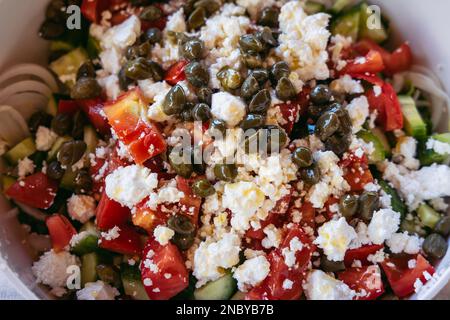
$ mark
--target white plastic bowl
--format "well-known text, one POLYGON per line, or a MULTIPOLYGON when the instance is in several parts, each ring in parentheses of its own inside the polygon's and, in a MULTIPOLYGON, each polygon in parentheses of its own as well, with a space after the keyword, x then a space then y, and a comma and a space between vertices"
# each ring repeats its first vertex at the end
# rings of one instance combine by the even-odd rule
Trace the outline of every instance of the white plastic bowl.
MULTIPOLYGON (((410 41, 417 62, 430 68, 440 77, 448 93, 450 90, 450 21, 447 16, 450 11, 450 2, 446 0, 433 0, 432 2, 423 0, 375 0, 371 3, 380 5, 382 12, 390 18, 395 35, 394 39, 400 39, 410 41)), ((25 62, 33 62, 45 65, 47 50, 47 43, 38 38, 37 31, 44 16, 45 7, 49 0, 0 0, 0 42, 2 46, 0 53, 0 71, 14 64, 25 62)), ((15 217, 5 214, 11 208, 4 198, 0 196, 0 272, 4 273, 11 283, 25 299, 44 299, 51 298, 46 289, 36 285, 30 268, 35 255, 27 244, 23 243, 24 235, 23 231, 15 217)), ((450 281, 450 250, 438 266, 438 272, 442 274, 439 279, 422 290, 419 295, 414 295, 411 299, 432 299, 450 281)))

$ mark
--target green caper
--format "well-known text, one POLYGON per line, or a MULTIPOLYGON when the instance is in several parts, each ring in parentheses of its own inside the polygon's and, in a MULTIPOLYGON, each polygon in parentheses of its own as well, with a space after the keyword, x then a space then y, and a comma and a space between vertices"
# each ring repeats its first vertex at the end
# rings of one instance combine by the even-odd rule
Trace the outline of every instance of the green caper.
POLYGON ((60 136, 67 134, 71 131, 73 124, 73 122, 71 116, 67 114, 63 113, 58 113, 53 119, 51 123, 51 128, 54 132, 60 136))
POLYGON ((199 59, 203 56, 204 50, 204 42, 198 39, 192 39, 187 41, 180 45, 179 49, 180 53, 181 54, 179 55, 188 60, 195 60, 199 59))
POLYGON ((119 82, 120 89, 124 91, 128 90, 129 85, 131 85, 134 81, 126 76, 125 71, 125 67, 122 67, 118 74, 119 82))
POLYGON ((450 216, 444 216, 438 221, 434 229, 434 231, 441 235, 445 237, 448 237, 450 233, 450 216))
POLYGON ((83 112, 79 111, 77 111, 74 116, 73 119, 73 124, 71 132, 71 136, 75 139, 82 139, 84 135, 84 128, 87 122, 87 120, 83 112))
POLYGON ((447 252, 448 246, 446 239, 440 235, 436 233, 433 233, 426 237, 422 245, 422 249, 427 255, 433 259, 439 259, 445 256, 446 252, 447 252))
POLYGON ((270 75, 270 78, 273 83, 277 83, 281 78, 285 77, 289 77, 290 71, 290 69, 287 63, 283 61, 275 63, 272 67, 271 66, 269 77, 270 75))
POLYGON ((171 115, 178 114, 183 111, 184 108, 186 103, 186 97, 185 93, 183 89, 180 85, 174 85, 176 86, 172 87, 165 97, 165 98, 162 105, 163 112, 168 115, 171 115))
POLYGON ((238 89, 241 85, 243 80, 240 73, 234 69, 227 67, 225 67, 220 70, 217 74, 217 78, 218 78, 222 86, 225 90, 233 90, 238 89))
POLYGON ((156 6, 151 5, 146 7, 141 11, 140 18, 141 20, 150 21, 155 21, 160 19, 163 15, 163 13, 161 9, 156 6))
POLYGON ((264 27, 263 30, 259 31, 257 34, 258 38, 265 44, 270 45, 268 46, 274 47, 278 46, 278 42, 275 38, 271 29, 267 27, 264 27))
POLYGON ((240 127, 244 130, 245 130, 253 128, 258 128, 264 125, 265 123, 265 116, 260 114, 250 114, 249 112, 240 124, 240 127))
POLYGON ((206 12, 205 8, 201 7, 198 7, 190 14, 187 20, 187 24, 190 30, 194 30, 199 28, 205 24, 206 20, 206 12))
POLYGON ((61 165, 58 161, 54 161, 50 163, 49 163, 47 167, 47 176, 52 179, 57 180, 61 179, 64 176, 65 172, 61 165))
POLYGON ((200 197, 204 198, 209 196, 215 193, 215 190, 211 183, 206 179, 199 179, 201 180, 197 180, 192 186, 193 193, 200 197))
POLYGON ((187 64, 184 70, 186 75, 186 77, 187 81, 196 87, 204 87, 208 85, 209 81, 209 73, 207 69, 200 63, 195 61, 187 64))
POLYGON ((287 140, 287 134, 283 129, 278 126, 274 125, 267 125, 258 129, 256 133, 247 137, 244 141, 244 150, 251 153, 254 152, 261 152, 266 151, 269 153, 275 153, 280 151, 282 147, 286 144, 287 140))
POLYGON ((210 131, 214 132, 215 131, 220 132, 221 135, 224 136, 226 132, 227 128, 226 122, 222 120, 218 119, 215 119, 211 121, 210 127, 210 131))
POLYGON ((279 10, 273 7, 267 7, 262 10, 262 11, 258 20, 258 24, 263 26, 267 26, 272 28, 276 28, 278 26, 278 22, 279 10))
POLYGON ((211 112, 210 108, 207 104, 203 103, 200 103, 196 104, 192 111, 193 116, 196 121, 206 121, 210 119, 211 117, 211 112))
POLYGON ((143 42, 143 43, 131 46, 127 49, 126 54, 126 58, 130 60, 142 57, 146 58, 150 51, 150 43, 147 41, 143 42))
POLYGON ((147 30, 143 35, 144 40, 149 42, 151 44, 155 44, 160 42, 162 38, 162 31, 157 28, 151 28, 147 30))
POLYGON ((336 114, 339 118, 340 125, 339 129, 339 133, 346 135, 351 134, 352 122, 347 110, 339 103, 334 103, 328 107, 327 110, 328 112, 332 112, 336 114))
POLYGON ((308 107, 308 114, 313 118, 317 118, 321 116, 326 108, 323 107, 325 106, 311 105, 309 106, 308 107))
POLYGON ((244 34, 246 35, 242 35, 239 39, 239 44, 241 49, 245 52, 251 51, 257 53, 261 52, 264 48, 264 47, 263 43, 259 40, 257 36, 252 34, 244 34))
POLYGON ((75 191, 77 194, 81 194, 88 193, 92 188, 92 183, 93 183, 91 175, 90 175, 88 170, 84 169, 77 171, 77 173, 75 179, 75 191))
POLYGON ((187 102, 184 107, 180 114, 180 118, 184 121, 191 122, 189 121, 194 121, 193 112, 192 112, 195 105, 193 103, 189 102, 187 102))
POLYGON ((278 82, 278 83, 275 89, 276 95, 279 99, 285 101, 289 100, 295 96, 296 94, 296 90, 294 86, 290 80, 286 77, 282 77, 278 82))
POLYGON ((297 147, 292 154, 292 160, 298 167, 303 168, 311 166, 313 162, 312 153, 310 149, 306 147, 297 147))
POLYGON ((122 285, 120 274, 113 266, 104 264, 100 264, 95 267, 98 276, 100 280, 111 285, 115 287, 121 287, 121 283, 122 285))
POLYGON ((263 61, 261 57, 258 53, 249 51, 250 52, 244 52, 241 56, 243 62, 247 68, 251 69, 258 68, 262 67, 263 63, 263 61))
POLYGON ((271 97, 269 92, 267 89, 263 89, 256 94, 251 101, 248 108, 249 112, 256 113, 266 113, 271 104, 271 97))
POLYGON ((87 147, 86 143, 83 141, 68 141, 63 144, 60 149, 57 156, 59 162, 64 166, 70 166, 74 164, 81 159, 85 152, 87 147))
POLYGON ((332 151, 336 154, 340 156, 341 155, 347 151, 351 143, 351 136, 347 135, 334 134, 325 141, 325 148, 328 150, 332 151))
POLYGON ((234 164, 216 164, 214 167, 214 173, 216 178, 223 181, 232 181, 237 175, 238 174, 236 165, 234 164))
POLYGON ((305 183, 309 185, 313 185, 319 182, 320 178, 320 173, 319 168, 315 165, 313 163, 313 165, 307 168, 302 169, 300 174, 301 178, 305 183))
POLYGON ((170 217, 167 224, 169 228, 173 230, 175 233, 174 237, 170 240, 181 250, 186 250, 193 244, 196 230, 194 225, 190 219, 184 215, 177 214, 170 217))
POLYGON ((345 270, 345 266, 344 261, 334 261, 328 260, 326 256, 324 255, 322 255, 320 261, 320 268, 326 272, 336 272, 343 271, 345 270))
POLYGON ((260 86, 257 80, 254 76, 250 75, 245 80, 242 84, 241 89, 241 97, 247 100, 251 98, 260 90, 260 86))
POLYGON ((358 197, 354 195, 348 194, 346 194, 340 198, 339 207, 341 213, 344 217, 349 218, 355 215, 358 209, 358 197))
POLYGON ((77 72, 76 79, 78 80, 81 78, 95 78, 96 76, 95 68, 91 60, 88 60, 88 61, 82 64, 79 68, 77 72))
POLYGON ((253 76, 258 82, 261 85, 265 84, 265 83, 269 78, 269 73, 266 69, 260 68, 256 69, 254 69, 250 72, 249 76, 253 76))
POLYGON ((72 89, 70 93, 71 98, 77 100, 88 99, 92 99, 97 97, 101 95, 102 89, 95 78, 80 78, 75 84, 72 89))
POLYGON ((206 165, 204 161, 203 160, 203 148, 200 146, 193 146, 192 151, 191 162, 192 160, 194 172, 200 175, 204 175, 206 171, 206 165))
POLYGON ((65 30, 65 25, 63 24, 48 20, 45 20, 43 24, 41 26, 39 30, 39 36, 44 39, 47 40, 55 40, 62 36, 64 34, 65 30))
POLYGON ((193 172, 192 155, 192 150, 188 150, 181 148, 174 148, 169 154, 169 162, 173 170, 179 175, 184 178, 190 178, 193 172))
POLYGON ((202 87, 197 91, 197 95, 199 102, 201 102, 211 105, 212 99, 212 91, 210 88, 206 87, 202 87))
POLYGON ((51 115, 47 113, 42 111, 39 111, 32 114, 28 122, 28 126, 30 130, 30 132, 35 133, 38 129, 41 126, 48 127, 50 126, 52 121, 52 117, 51 115))
POLYGON ((206 11, 208 15, 211 15, 220 9, 220 5, 217 1, 213 0, 200 0, 196 1, 193 7, 196 8, 203 7, 206 11))
POLYGON ((330 89, 326 85, 320 84, 315 87, 311 90, 310 97, 311 102, 314 104, 322 106, 328 104, 332 98, 332 94, 330 89))
POLYGON ((360 196, 358 200, 358 209, 360 216, 365 222, 369 222, 372 218, 373 214, 379 207, 379 197, 377 193, 376 192, 364 191, 360 196))
POLYGON ((338 116, 334 113, 330 112, 326 112, 321 116, 319 118, 317 122, 316 121, 315 134, 323 141, 324 141, 334 134, 339 128, 340 124, 338 116))
POLYGON ((155 62, 148 59, 142 57, 138 57, 138 58, 131 60, 127 62, 124 68, 124 72, 126 77, 133 80, 142 80, 146 79, 151 78, 155 81, 161 81, 164 75, 164 71, 162 69, 160 65, 155 62))

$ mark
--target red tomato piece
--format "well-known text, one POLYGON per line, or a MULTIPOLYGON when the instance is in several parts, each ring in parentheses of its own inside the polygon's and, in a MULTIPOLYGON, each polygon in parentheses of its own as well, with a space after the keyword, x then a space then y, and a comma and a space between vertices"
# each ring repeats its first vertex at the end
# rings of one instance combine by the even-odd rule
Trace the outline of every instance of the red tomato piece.
POLYGON ((173 297, 186 288, 189 284, 188 272, 185 265, 184 260, 178 248, 170 242, 164 246, 155 240, 151 238, 146 245, 142 254, 141 271, 142 280, 147 293, 150 299, 155 300, 166 300, 173 297))
POLYGON ((119 225, 120 230, 118 231, 119 235, 116 239, 106 239, 102 236, 99 242, 99 246, 104 249, 105 249, 122 254, 133 255, 140 255, 142 251, 142 244, 141 237, 134 227, 131 227, 127 225, 119 225))
POLYGON ((378 245, 375 244, 371 245, 366 245, 358 248, 352 249, 347 250, 345 254, 344 261, 346 267, 350 267, 352 265, 353 261, 358 260, 360 261, 362 265, 366 265, 371 264, 367 261, 367 257, 372 254, 374 254, 379 250, 384 248, 384 244, 378 245))
POLYGON ((60 113, 72 115, 76 113, 79 109, 79 107, 78 103, 74 100, 59 100, 58 103, 58 113, 60 113))
POLYGON ((396 93, 391 84, 385 83, 381 86, 382 92, 378 95, 375 94, 373 89, 369 90, 366 95, 371 109, 374 109, 378 111, 377 122, 382 125, 386 131, 391 131, 403 128, 403 116, 398 98, 396 93))
POLYGON ((362 191, 365 185, 369 183, 373 182, 373 177, 369 169, 368 164, 368 158, 364 155, 360 158, 353 154, 351 154, 341 161, 341 164, 344 168, 344 178, 350 186, 351 191, 362 191))
POLYGON ((184 70, 185 67, 188 63, 188 61, 182 60, 172 65, 167 71, 164 79, 168 84, 172 85, 172 86, 177 84, 177 83, 186 79, 186 76, 184 70))
POLYGON ((53 203, 57 193, 58 187, 58 182, 49 178, 45 173, 38 172, 12 184, 5 192, 6 196, 14 200, 38 209, 48 209, 53 203))
POLYGON ((107 230, 113 228, 114 226, 118 226, 122 225, 128 221, 131 216, 131 212, 129 208, 123 206, 119 203, 113 200, 108 197, 105 191, 103 191, 100 201, 97 207, 96 214, 96 221, 97 227, 101 230, 107 230))
POLYGON ((364 73, 374 74, 380 72, 384 70, 384 66, 383 61, 381 54, 377 51, 371 49, 364 57, 360 57, 350 60, 347 64, 340 72, 340 74, 366 74, 364 73))
POLYGON ((272 224, 277 227, 281 226, 283 222, 283 216, 277 213, 273 212, 271 212, 265 220, 260 221, 260 228, 256 230, 251 227, 251 228, 246 231, 245 236, 251 239, 260 240, 265 239, 266 235, 263 231, 265 227, 271 224, 272 224))
POLYGON ((381 264, 390 285, 395 294, 400 298, 406 297, 415 291, 414 284, 418 278, 425 284, 426 280, 424 273, 428 272, 429 275, 433 275, 435 271, 434 267, 421 255, 419 254, 416 256, 407 255, 400 257, 392 257, 386 260, 381 264), (416 264, 415 268, 411 269, 408 266, 408 261, 412 259, 416 259, 416 264))
POLYGON ((108 2, 111 0, 83 0, 81 6, 81 12, 86 19, 91 22, 99 22, 101 19, 101 13, 109 8, 110 3, 108 2))
POLYGON ((46 225, 48 229, 54 251, 58 252, 63 251, 65 247, 69 245, 71 239, 77 233, 76 229, 72 226, 71 222, 64 216, 60 214, 56 214, 51 216, 46 219, 46 225))
POLYGON ((180 175, 176 177, 177 184, 177 188, 184 193, 184 197, 180 200, 181 208, 181 212, 190 217, 194 224, 198 226, 198 218, 202 201, 202 199, 194 194, 191 187, 191 182, 187 179, 182 178, 180 175))
POLYGON ((282 116, 285 121, 285 124, 282 124, 283 129, 284 129, 288 135, 292 132, 294 125, 297 121, 299 117, 303 115, 307 110, 309 102, 309 95, 312 88, 305 86, 302 91, 298 95, 298 96, 289 103, 283 103, 276 106, 279 107, 282 116))
POLYGON ((384 286, 381 277, 381 273, 380 269, 378 265, 371 265, 358 268, 349 268, 344 271, 338 273, 338 279, 342 281, 350 287, 351 289, 356 291, 358 295, 353 299, 358 300, 373 300, 375 299, 384 293, 384 286))
POLYGON ((110 126, 106 117, 103 111, 104 106, 104 102, 98 98, 98 99, 80 100, 76 101, 88 117, 91 123, 95 128, 99 132, 104 135, 110 134, 110 126))

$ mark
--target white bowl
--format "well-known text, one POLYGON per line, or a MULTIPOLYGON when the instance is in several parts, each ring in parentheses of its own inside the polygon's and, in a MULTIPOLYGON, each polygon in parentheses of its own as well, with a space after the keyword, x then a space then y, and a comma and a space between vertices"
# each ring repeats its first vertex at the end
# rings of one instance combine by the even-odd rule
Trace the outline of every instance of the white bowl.
MULTIPOLYGON (((395 34, 394 38, 408 40, 412 47, 417 62, 430 68, 440 77, 448 93, 450 91, 450 21, 447 16, 450 11, 450 2, 446 0, 434 0, 431 6, 430 1, 418 0, 375 0, 371 3, 380 5, 383 13, 390 17, 395 34)), ((2 46, 0 53, 0 71, 14 64, 25 62, 33 62, 45 65, 47 50, 47 43, 38 38, 37 31, 43 19, 46 5, 49 0, 0 0, 0 42, 2 46)), ((42 299, 51 298, 46 289, 36 285, 30 267, 35 256, 27 244, 23 243, 24 233, 14 216, 4 214, 11 208, 4 198, 0 196, 0 249, 1 253, 0 262, 0 272, 3 272, 20 294, 26 299, 42 299)), ((450 249, 437 268, 441 275, 439 279, 428 286, 418 295, 414 295, 411 299, 431 299, 447 284, 450 278, 450 249)))

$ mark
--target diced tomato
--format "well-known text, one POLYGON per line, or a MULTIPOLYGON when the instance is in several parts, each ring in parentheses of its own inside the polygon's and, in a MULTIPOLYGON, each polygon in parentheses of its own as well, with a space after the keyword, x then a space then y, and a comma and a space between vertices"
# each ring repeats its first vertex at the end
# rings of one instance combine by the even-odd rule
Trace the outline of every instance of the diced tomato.
POLYGON ((381 265, 392 289, 397 296, 401 298, 405 297, 413 293, 415 289, 414 284, 418 278, 423 283, 427 282, 423 273, 427 272, 432 276, 436 270, 433 267, 422 255, 418 254, 417 257, 409 255, 407 255, 400 257, 392 257, 384 261, 381 265), (412 259, 416 259, 416 265, 412 270, 408 266, 408 261, 412 259))
POLYGON ((367 245, 357 248, 347 250, 345 254, 344 261, 346 267, 350 267, 355 260, 359 260, 363 266, 371 264, 367 261, 367 257, 372 254, 374 254, 379 250, 384 248, 384 244, 378 245, 374 244, 372 245, 367 245))
POLYGON ((251 239, 260 240, 265 239, 266 235, 263 230, 267 226, 271 224, 272 224, 277 227, 281 226, 281 225, 283 221, 283 216, 274 212, 271 212, 265 220, 260 221, 260 226, 261 227, 256 230, 252 227, 246 231, 245 236, 251 239))
POLYGON ((356 268, 349 268, 344 271, 338 273, 338 279, 342 281, 358 294, 355 298, 355 300, 373 300, 375 299, 384 293, 384 286, 381 277, 381 273, 380 269, 378 265, 372 265, 356 268))
POLYGON ((164 16, 159 19, 155 21, 141 21, 141 28, 144 32, 151 28, 156 28, 162 31, 165 27, 167 23, 167 17, 164 16))
POLYGON ((373 177, 369 169, 368 164, 368 158, 364 155, 360 158, 353 154, 351 154, 341 161, 341 164, 344 168, 344 178, 350 186, 351 191, 362 191, 365 185, 369 183, 373 182, 373 177))
POLYGON ((371 74, 348 74, 353 78, 354 78, 366 81, 371 84, 374 85, 381 87, 384 85, 384 81, 379 77, 375 75, 371 74))
POLYGON ((109 0, 83 0, 81 6, 81 12, 86 19, 91 22, 99 22, 101 19, 101 13, 109 8, 110 2, 109 0))
POLYGON ((176 85, 177 83, 186 79, 186 75, 185 74, 184 69, 188 62, 184 60, 182 60, 172 65, 167 71, 164 79, 168 84, 172 85, 176 85))
POLYGON ((323 214, 324 214, 327 221, 331 220, 336 213, 332 210, 332 206, 339 203, 339 199, 334 196, 330 196, 327 200, 324 205, 325 211, 323 214))
POLYGON ((165 225, 172 213, 169 209, 163 211, 160 204, 156 210, 150 209, 147 204, 148 199, 144 199, 141 203, 136 206, 136 210, 132 216, 132 220, 133 224, 147 231, 148 234, 152 234, 154 229, 159 225, 165 225))
POLYGON ((178 248, 170 242, 164 246, 155 240, 151 238, 146 245, 142 254, 141 271, 142 280, 145 289, 150 299, 155 300, 166 300, 171 298, 186 288, 189 284, 188 272, 184 263, 184 260, 178 248))
POLYGON ((78 100, 77 102, 78 104, 89 118, 90 122, 97 130, 99 132, 104 135, 108 135, 110 132, 110 126, 106 117, 103 111, 104 106, 104 102, 100 99, 90 99, 88 100, 78 100))
POLYGON ((101 248, 105 249, 122 254, 133 255, 140 255, 142 251, 142 244, 141 237, 134 227, 131 227, 127 225, 121 225, 117 227, 121 230, 118 231, 119 234, 117 238, 113 238, 107 239, 105 237, 101 237, 99 244, 101 248))
POLYGON ((371 50, 363 57, 359 57, 348 61, 346 66, 340 71, 340 74, 366 74, 364 73, 374 74, 383 71, 384 67, 383 60, 381 54, 377 51, 371 50))
POLYGON ((128 221, 131 216, 131 212, 129 208, 123 206, 119 203, 111 199, 107 196, 106 191, 103 191, 100 201, 97 207, 96 214, 96 221, 97 227, 101 230, 107 230, 113 228, 114 226, 118 226, 122 225, 128 221))
POLYGON ((291 133, 294 126, 299 117, 303 115, 307 110, 309 102, 309 94, 312 88, 305 86, 302 91, 298 95, 298 96, 289 103, 283 103, 276 106, 279 107, 282 116, 285 121, 285 123, 281 125, 288 135, 291 133))
POLYGON ((7 196, 14 200, 38 209, 48 209, 53 203, 57 193, 58 187, 58 182, 49 178, 45 173, 38 172, 12 184, 5 192, 7 196))
POLYGON ((190 217, 192 221, 195 225, 198 225, 198 218, 202 201, 202 199, 194 194, 191 187, 191 182, 187 179, 182 178, 180 175, 176 177, 177 184, 177 188, 184 193, 184 197, 180 200, 181 208, 181 213, 183 213, 190 217))
POLYGON ((375 94, 373 88, 367 92, 367 96, 370 108, 377 110, 378 114, 377 118, 377 122, 382 125, 383 125, 386 131, 391 131, 403 128, 403 115, 401 110, 401 106, 398 99, 397 95, 391 84, 385 82, 381 88, 381 93, 377 95, 375 94))
POLYGON ((315 221, 316 211, 311 202, 307 201, 304 201, 301 206, 300 213, 301 211, 301 220, 300 225, 304 226, 308 226, 314 229, 315 227, 315 221))
POLYGON ((58 113, 60 113, 72 115, 76 113, 79 109, 79 107, 78 103, 74 100, 59 100, 58 103, 58 113))
POLYGON ((361 54, 367 54, 370 50, 379 52, 382 57, 383 62, 385 66, 385 70, 384 70, 387 75, 392 75, 396 73, 408 70, 412 64, 413 58, 411 49, 408 43, 404 43, 391 53, 386 50, 373 41, 369 39, 363 39, 354 45, 354 49, 361 54))
POLYGON ((60 214, 56 214, 51 216, 46 219, 46 225, 48 229, 52 244, 53 249, 57 252, 64 250, 65 247, 69 245, 71 239, 77 233, 76 229, 72 226, 71 222, 64 216, 60 214))

